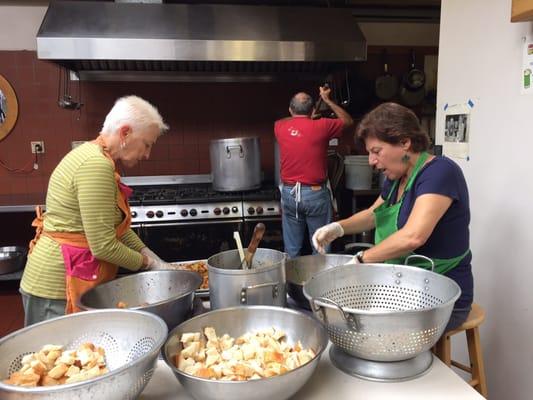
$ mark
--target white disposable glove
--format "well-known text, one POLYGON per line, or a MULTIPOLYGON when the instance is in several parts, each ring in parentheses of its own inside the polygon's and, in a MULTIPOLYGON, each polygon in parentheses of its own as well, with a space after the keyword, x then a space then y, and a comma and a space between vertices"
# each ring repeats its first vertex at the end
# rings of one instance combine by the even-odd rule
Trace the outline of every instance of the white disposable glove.
POLYGON ((147 247, 141 249, 140 253, 147 257, 147 264, 144 268, 144 270, 157 270, 172 269, 172 267, 167 263, 160 258, 152 251, 147 247))
POLYGON ((312 237, 313 245, 320 254, 325 254, 325 249, 334 239, 344 236, 344 230, 340 224, 336 222, 333 222, 322 227, 316 230, 312 237))

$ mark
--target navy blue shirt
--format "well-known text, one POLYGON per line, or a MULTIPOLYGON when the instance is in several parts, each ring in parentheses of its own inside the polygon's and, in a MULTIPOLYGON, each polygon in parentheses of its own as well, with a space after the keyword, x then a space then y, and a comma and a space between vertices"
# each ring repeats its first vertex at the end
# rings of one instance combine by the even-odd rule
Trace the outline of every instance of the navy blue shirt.
MULTIPOLYGON (((432 258, 439 258, 443 259, 456 257, 466 252, 469 247, 469 231, 470 215, 468 190, 464 176, 459 166, 449 158, 438 156, 422 167, 409 191, 405 193, 405 197, 398 216, 397 226, 400 230, 406 223, 418 197, 424 194, 440 194, 452 199, 452 204, 438 222, 426 243, 413 252, 432 258)), ((459 265, 447 273, 445 275, 457 282, 463 292, 456 303, 455 308, 464 308, 469 306, 473 299, 473 279, 471 269, 471 254, 467 254, 459 265)), ((386 200, 394 182, 386 179, 381 194, 382 198, 386 200)), ((391 204, 397 201, 397 187, 392 195, 390 200, 391 204)))

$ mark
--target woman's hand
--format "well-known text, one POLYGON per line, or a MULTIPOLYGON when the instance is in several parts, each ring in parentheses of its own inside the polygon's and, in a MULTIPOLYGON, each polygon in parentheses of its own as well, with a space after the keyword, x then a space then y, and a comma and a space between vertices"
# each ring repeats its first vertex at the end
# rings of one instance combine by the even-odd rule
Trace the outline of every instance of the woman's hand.
POLYGON ((143 270, 159 270, 172 269, 169 263, 165 262, 160 258, 152 251, 148 247, 144 247, 140 252, 143 256, 143 270))
POLYGON ((320 228, 316 230, 312 237, 313 245, 320 254, 325 254, 325 247, 329 245, 335 239, 344 235, 344 230, 340 224, 336 222, 334 222, 320 228))

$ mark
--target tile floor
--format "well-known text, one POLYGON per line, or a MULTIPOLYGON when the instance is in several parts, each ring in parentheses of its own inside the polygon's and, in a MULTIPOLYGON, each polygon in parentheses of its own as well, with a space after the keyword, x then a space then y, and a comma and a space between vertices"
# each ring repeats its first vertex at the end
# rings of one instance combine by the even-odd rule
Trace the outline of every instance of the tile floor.
POLYGON ((21 297, 18 291, 19 283, 18 281, 12 281, 8 282, 0 282, 0 338, 10 333, 23 327, 24 323, 24 315, 21 297))

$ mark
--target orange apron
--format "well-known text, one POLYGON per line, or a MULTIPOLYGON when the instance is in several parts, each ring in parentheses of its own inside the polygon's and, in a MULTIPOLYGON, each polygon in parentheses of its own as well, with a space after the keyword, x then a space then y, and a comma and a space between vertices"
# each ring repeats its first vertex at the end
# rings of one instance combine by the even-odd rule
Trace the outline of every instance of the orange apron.
MULTIPOLYGON (((44 231, 44 216, 40 206, 36 206, 36 212, 37 216, 32 223, 36 230, 36 235, 29 245, 30 255, 41 234, 48 237, 60 244, 66 268, 66 305, 65 314, 82 311, 77 306, 78 299, 87 291, 116 277, 118 266, 102 260, 96 260, 92 255, 85 235, 80 232, 60 232, 44 231)), ((112 163, 115 170, 114 174, 119 194, 117 201, 118 206, 125 216, 124 220, 116 227, 116 238, 122 237, 131 226, 131 213, 127 198, 132 190, 120 182, 120 176, 112 159, 109 154, 100 135, 94 142, 102 147, 105 155, 112 163)))

